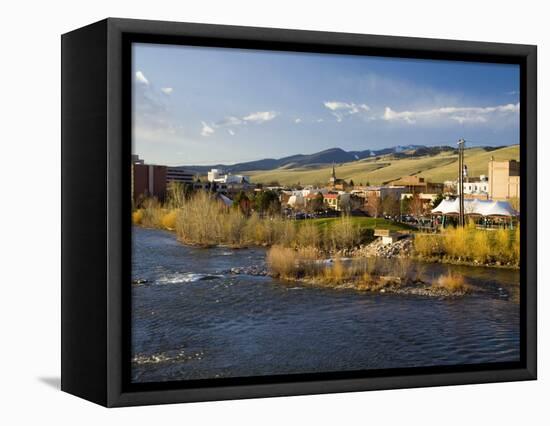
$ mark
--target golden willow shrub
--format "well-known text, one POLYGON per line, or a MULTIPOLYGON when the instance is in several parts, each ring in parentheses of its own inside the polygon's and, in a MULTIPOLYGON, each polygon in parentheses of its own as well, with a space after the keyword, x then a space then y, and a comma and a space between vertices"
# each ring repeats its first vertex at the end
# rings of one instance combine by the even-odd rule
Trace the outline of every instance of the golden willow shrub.
POLYGON ((187 197, 181 198, 172 197, 170 203, 162 205, 153 199, 144 201, 141 208, 132 214, 133 224, 147 227, 174 230, 179 238, 184 243, 208 246, 222 244, 241 246, 250 244, 271 246, 275 244, 287 247, 312 247, 325 250, 332 249, 337 250, 358 246, 364 238, 360 227, 349 217, 342 217, 324 228, 309 220, 298 222, 278 216, 262 217, 254 213, 249 216, 242 213, 240 209, 225 206, 215 195, 207 192, 198 192, 187 197))
POLYGON ((143 217, 143 212, 141 209, 133 212, 132 213, 132 223, 135 225, 141 225, 143 217))
POLYGON ((416 234, 414 240, 414 250, 418 256, 427 258, 436 257, 445 257, 449 259, 476 262, 485 264, 498 261, 502 263, 519 264, 519 228, 515 230, 503 229, 494 230, 478 229, 472 223, 463 228, 447 228, 440 234, 416 234))
POLYGON ((330 227, 328 231, 330 235, 329 239, 332 243, 332 248, 338 250, 338 249, 355 247, 361 243, 361 232, 359 227, 353 223, 351 217, 347 216, 343 216, 330 227))
POLYGON ((168 230, 173 230, 175 229, 178 211, 174 209, 175 210, 172 210, 166 211, 161 220, 162 227, 168 230))
POLYGON ((419 234, 414 235, 414 248, 415 252, 419 255, 427 258, 440 255, 442 251, 442 240, 440 235, 430 234, 419 234))
POLYGON ((322 238, 320 228, 314 224, 310 222, 306 222, 300 226, 297 232, 296 239, 296 245, 300 247, 314 247, 318 248, 322 247, 322 238))
POLYGON ((273 276, 279 277, 286 279, 297 278, 300 273, 299 264, 296 250, 291 248, 275 245, 269 249, 266 260, 269 268, 273 276))
POLYGON ((452 293, 468 293, 472 288, 466 281, 463 275, 454 273, 449 271, 448 273, 439 277, 437 281, 432 284, 433 287, 440 288, 444 289, 452 293))

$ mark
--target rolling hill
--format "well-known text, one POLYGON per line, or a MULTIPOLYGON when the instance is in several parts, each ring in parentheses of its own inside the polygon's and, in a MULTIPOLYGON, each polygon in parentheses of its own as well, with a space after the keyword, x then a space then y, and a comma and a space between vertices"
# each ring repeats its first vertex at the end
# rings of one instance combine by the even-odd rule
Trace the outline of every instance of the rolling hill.
MULTIPOLYGON (((424 177, 434 182, 440 182, 455 179, 457 174, 457 153, 453 148, 443 149, 437 151, 413 148, 383 155, 370 156, 350 161, 335 161, 337 177, 348 180, 352 179, 356 185, 360 183, 375 185, 384 184, 404 176, 417 175, 424 177)), ((314 167, 309 164, 278 167, 271 170, 249 169, 244 169, 239 172, 250 175, 253 182, 267 184, 277 182, 283 185, 302 184, 326 184, 331 174, 332 164, 318 164, 314 167)), ((480 147, 465 149, 465 162, 472 177, 487 173, 487 164, 491 157, 500 160, 519 159, 519 145, 496 148, 480 147)))
POLYGON ((454 148, 446 147, 427 147, 416 145, 411 145, 407 146, 398 146, 376 150, 352 151, 346 151, 340 148, 332 148, 311 154, 298 154, 277 159, 269 158, 259 160, 228 165, 220 164, 201 166, 195 165, 181 166, 187 169, 202 174, 213 168, 222 169, 233 174, 253 170, 259 171, 264 170, 271 170, 281 168, 289 169, 300 168, 311 168, 334 163, 346 163, 382 155, 393 154, 399 156, 405 156, 414 155, 418 152, 426 154, 437 152, 443 149, 451 150, 454 148))

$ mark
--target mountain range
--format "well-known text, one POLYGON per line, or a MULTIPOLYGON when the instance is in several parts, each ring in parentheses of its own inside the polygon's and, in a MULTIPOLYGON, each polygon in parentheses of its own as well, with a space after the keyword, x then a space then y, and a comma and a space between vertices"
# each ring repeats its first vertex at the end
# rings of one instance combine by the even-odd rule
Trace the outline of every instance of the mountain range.
MULTIPOLYGON (((448 146, 436 146, 429 147, 421 145, 409 145, 403 146, 399 145, 393 147, 376 150, 350 151, 346 151, 340 148, 332 148, 311 154, 298 154, 277 159, 269 158, 246 162, 239 163, 228 165, 224 164, 206 165, 192 165, 180 166, 186 169, 202 174, 213 168, 221 169, 234 174, 249 171, 261 171, 279 169, 313 168, 334 163, 336 164, 347 163, 364 159, 390 155, 394 158, 404 158, 435 155, 439 154, 443 152, 455 151, 455 148, 448 146)), ((486 147, 487 151, 493 148, 486 147)))

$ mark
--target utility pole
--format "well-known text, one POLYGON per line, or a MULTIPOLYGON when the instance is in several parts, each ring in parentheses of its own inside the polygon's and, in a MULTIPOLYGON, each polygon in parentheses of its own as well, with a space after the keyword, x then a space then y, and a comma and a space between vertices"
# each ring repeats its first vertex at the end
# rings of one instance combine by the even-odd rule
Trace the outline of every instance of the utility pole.
POLYGON ((459 166, 458 175, 459 199, 459 226, 463 228, 465 224, 464 215, 464 149, 465 141, 462 137, 458 142, 458 168, 459 166))

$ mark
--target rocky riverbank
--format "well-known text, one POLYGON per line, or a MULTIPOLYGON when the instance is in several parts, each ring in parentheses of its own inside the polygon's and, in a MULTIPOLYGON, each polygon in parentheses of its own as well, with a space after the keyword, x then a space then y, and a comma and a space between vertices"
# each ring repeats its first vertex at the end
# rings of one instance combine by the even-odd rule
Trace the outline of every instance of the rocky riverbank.
POLYGON ((387 293, 428 297, 462 297, 477 290, 468 284, 452 287, 443 286, 437 279, 432 282, 426 282, 411 269, 402 276, 370 274, 362 274, 342 279, 333 279, 330 272, 332 268, 353 268, 353 258, 338 260, 329 258, 315 261, 316 265, 325 264, 327 274, 319 271, 315 274, 304 273, 293 276, 282 277, 270 270, 266 265, 255 265, 240 267, 233 267, 223 273, 234 275, 245 275, 277 278, 285 282, 307 286, 330 288, 337 290, 354 290, 363 292, 382 293, 387 293))
POLYGON ((339 283, 334 283, 308 277, 286 280, 292 283, 298 283, 307 286, 330 288, 337 290, 354 290, 362 292, 367 292, 385 294, 394 294, 414 296, 443 298, 462 297, 477 292, 477 288, 467 285, 457 288, 447 288, 440 285, 436 282, 432 283, 416 280, 402 279, 398 277, 388 276, 373 277, 370 281, 355 280, 339 283))
POLYGON ((379 238, 369 244, 361 245, 358 247, 349 248, 340 250, 330 254, 336 257, 379 257, 387 259, 395 258, 410 257, 413 253, 413 242, 411 237, 406 237, 389 244, 384 244, 381 238, 379 238))

